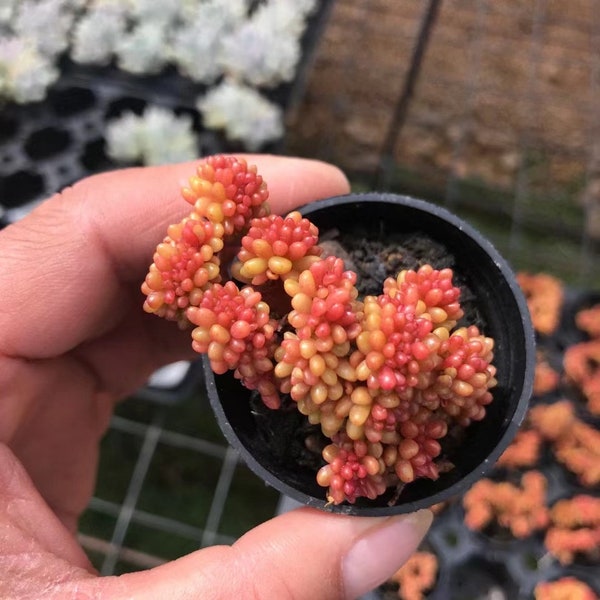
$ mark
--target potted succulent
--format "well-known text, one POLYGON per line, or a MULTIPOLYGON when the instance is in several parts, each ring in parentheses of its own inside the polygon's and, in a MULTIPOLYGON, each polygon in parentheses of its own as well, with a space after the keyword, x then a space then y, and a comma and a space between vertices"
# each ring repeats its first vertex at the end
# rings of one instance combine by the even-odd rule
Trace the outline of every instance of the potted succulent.
POLYGON ((488 470, 510 442, 525 413, 532 386, 535 360, 533 332, 524 300, 509 268, 490 243, 465 223, 441 208, 418 200, 386 194, 351 195, 319 201, 285 216, 269 215, 267 186, 259 174, 239 158, 218 156, 203 161, 181 195, 194 207, 189 217, 169 227, 167 237, 159 244, 142 289, 146 295, 145 310, 192 327, 192 346, 205 357, 205 376, 211 402, 227 439, 237 447, 250 467, 279 491, 307 505, 350 514, 378 515, 415 510, 441 501, 467 488, 488 470), (344 238, 372 244, 362 248, 361 278, 344 264, 354 260, 343 245, 344 238), (379 247, 380 264, 371 260, 379 247))

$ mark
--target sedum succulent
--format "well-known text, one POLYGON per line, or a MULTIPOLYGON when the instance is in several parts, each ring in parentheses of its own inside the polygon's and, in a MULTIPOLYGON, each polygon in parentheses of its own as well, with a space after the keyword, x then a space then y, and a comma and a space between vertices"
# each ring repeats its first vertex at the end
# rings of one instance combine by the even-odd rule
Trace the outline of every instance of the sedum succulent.
POLYGON ((214 87, 198 100, 197 107, 202 116, 205 127, 212 129, 223 130, 229 139, 243 141, 249 150, 256 150, 266 143, 275 141, 281 138, 284 132, 283 123, 283 112, 280 107, 270 101, 251 87, 227 79, 214 87))
POLYGON ((0 98, 11 99, 18 103, 24 103, 41 100, 45 97, 48 86, 55 81, 59 75, 58 71, 48 59, 40 53, 31 41, 13 36, 8 36, 0 39, 0 98))
POLYGON ((435 479, 452 466, 443 457, 442 444, 451 427, 463 428, 485 416, 485 407, 493 400, 490 390, 496 383, 492 339, 484 336, 475 326, 457 326, 463 313, 451 269, 438 270, 426 264, 387 280, 380 295, 360 298, 355 273, 346 269, 342 260, 332 255, 322 259, 315 225, 295 211, 285 217, 269 214, 267 185, 254 167, 236 157, 216 156, 202 161, 181 194, 192 206, 190 215, 170 228, 158 247, 141 291, 146 295, 145 310, 192 328, 192 347, 207 356, 215 373, 230 371, 250 390, 256 390, 267 408, 278 409, 285 395, 331 441, 322 452, 323 464, 316 476, 331 503, 354 502, 361 497, 375 499, 391 487, 401 487, 419 478, 435 479))

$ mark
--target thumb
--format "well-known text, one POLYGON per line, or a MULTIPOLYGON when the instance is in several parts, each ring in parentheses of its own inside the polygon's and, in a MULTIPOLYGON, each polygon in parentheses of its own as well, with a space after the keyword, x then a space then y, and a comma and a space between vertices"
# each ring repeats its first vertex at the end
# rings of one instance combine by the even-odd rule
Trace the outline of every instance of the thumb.
POLYGON ((231 547, 219 546, 205 549, 149 571, 125 575, 117 579, 102 581, 113 590, 106 589, 107 597, 137 600, 156 598, 167 598, 174 600, 248 598, 282 600, 324 600, 353 599, 373 589, 391 576, 418 547, 432 520, 431 511, 424 510, 408 515, 383 518, 370 518, 335 515, 304 508, 277 517, 247 533, 231 547))

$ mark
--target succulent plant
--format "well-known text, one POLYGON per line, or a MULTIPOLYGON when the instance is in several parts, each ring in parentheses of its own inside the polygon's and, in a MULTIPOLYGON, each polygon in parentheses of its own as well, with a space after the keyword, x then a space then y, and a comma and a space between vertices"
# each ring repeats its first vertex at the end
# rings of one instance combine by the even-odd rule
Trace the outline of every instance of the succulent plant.
POLYGON ((142 115, 137 115, 130 111, 126 111, 119 117, 108 121, 105 136, 107 148, 107 154, 115 161, 127 163, 139 163, 149 165, 158 165, 191 160, 197 156, 198 140, 192 126, 192 119, 186 115, 177 115, 171 110, 157 106, 148 106, 142 115))
POLYGON ((141 290, 146 294, 145 311, 176 321, 183 327, 192 325, 192 347, 207 356, 215 373, 233 372, 246 388, 256 391, 268 408, 278 410, 285 395, 330 441, 322 453, 324 463, 316 477, 331 503, 354 502, 360 497, 375 499, 392 486, 400 487, 422 477, 436 480, 441 472, 452 467, 443 459, 441 442, 451 427, 463 428, 485 416, 485 407, 493 400, 490 390, 496 383, 492 339, 484 336, 475 325, 457 326, 463 316, 459 288, 453 284, 453 271, 425 264, 416 270, 405 270, 386 280, 380 295, 359 298, 355 273, 346 269, 341 258, 322 256, 317 227, 295 210, 286 217, 269 214, 267 186, 255 168, 235 157, 217 156, 204 160, 181 194, 193 207, 190 215, 170 228, 157 250, 141 290), (226 257, 236 256, 230 265, 226 257))
POLYGON ((465 510, 465 523, 470 529, 482 530, 495 521, 501 526, 509 530, 515 538, 522 538, 527 537, 533 532, 545 528, 549 521, 549 515, 545 503, 547 483, 546 479, 541 472, 534 470, 529 470, 522 476, 520 485, 515 485, 507 481, 494 482, 490 479, 483 479, 477 482, 465 495, 463 499, 463 506, 465 510))

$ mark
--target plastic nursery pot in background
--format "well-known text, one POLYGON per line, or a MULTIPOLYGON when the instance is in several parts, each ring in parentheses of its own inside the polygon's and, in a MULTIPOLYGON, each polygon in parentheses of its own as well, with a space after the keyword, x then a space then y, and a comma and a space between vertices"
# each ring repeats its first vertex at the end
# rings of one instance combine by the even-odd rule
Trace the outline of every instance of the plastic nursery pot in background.
MULTIPOLYGON (((446 459, 455 466, 436 480, 422 478, 404 486, 400 493, 394 488, 374 500, 359 497, 355 504, 331 504, 326 501, 326 489, 318 485, 315 478, 318 466, 305 459, 301 450, 310 431, 306 418, 296 410, 269 411, 252 401, 252 395, 230 374, 214 375, 205 359, 205 374, 210 402, 225 436, 255 473, 280 492, 303 504, 338 513, 371 516, 411 512, 443 501, 462 493, 488 472, 512 439, 525 414, 532 389, 535 359, 534 335, 525 300, 510 268, 488 240, 472 227, 445 209, 417 199, 389 194, 370 193, 341 196, 318 201, 301 208, 301 212, 319 228, 321 240, 343 236, 366 243, 379 243, 414 234, 419 238, 436 249, 437 256, 430 261, 424 256, 422 262, 430 262, 435 268, 452 267, 455 282, 462 290, 461 301, 470 325, 475 319, 485 335, 495 340, 494 361, 498 383, 492 390, 493 400, 486 408, 486 418, 467 427, 460 442, 445 449, 446 459)), ((377 271, 378 265, 374 262, 369 270, 377 271)))

